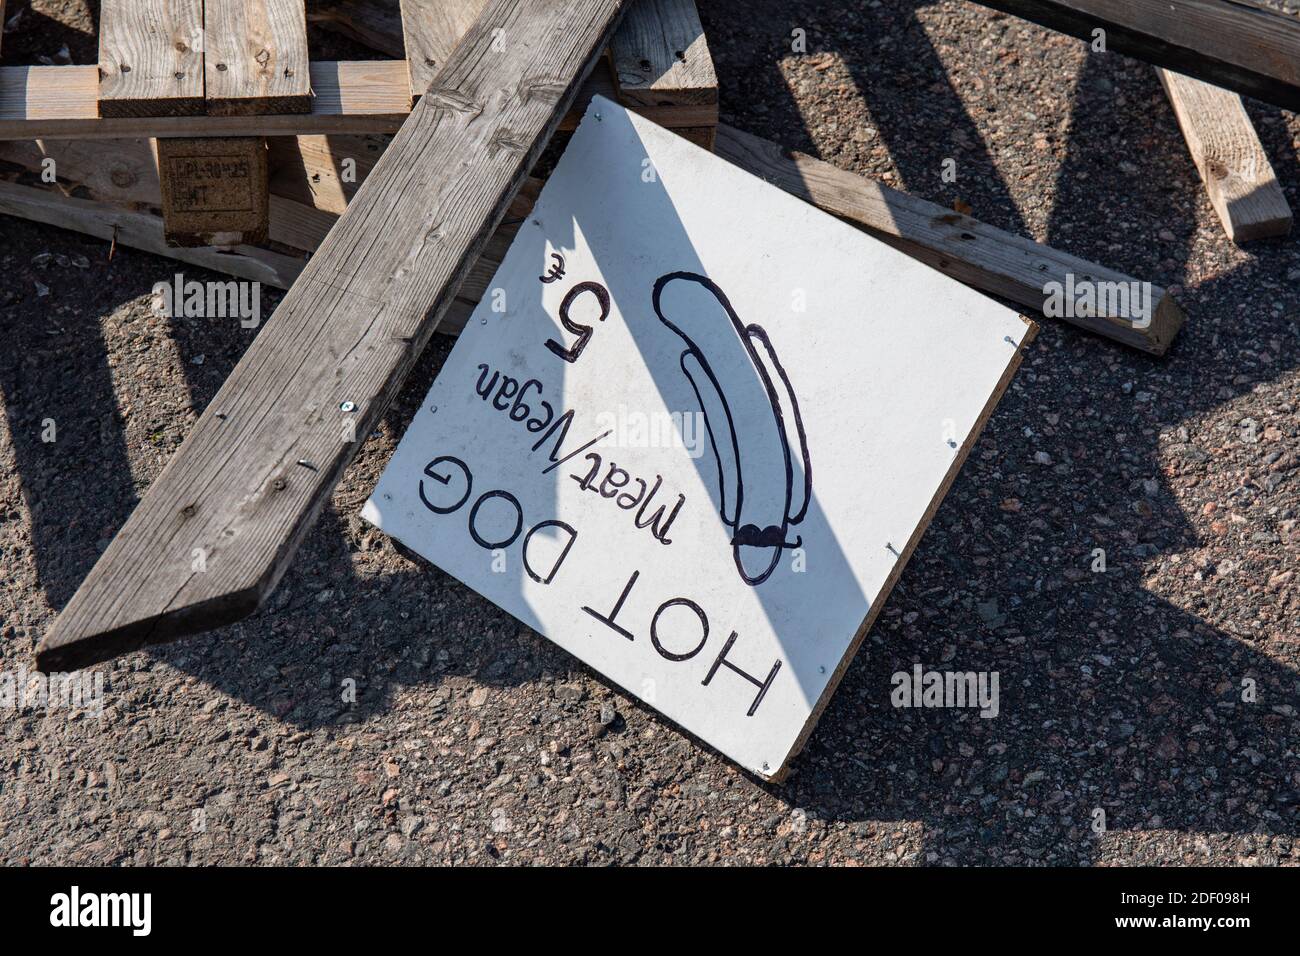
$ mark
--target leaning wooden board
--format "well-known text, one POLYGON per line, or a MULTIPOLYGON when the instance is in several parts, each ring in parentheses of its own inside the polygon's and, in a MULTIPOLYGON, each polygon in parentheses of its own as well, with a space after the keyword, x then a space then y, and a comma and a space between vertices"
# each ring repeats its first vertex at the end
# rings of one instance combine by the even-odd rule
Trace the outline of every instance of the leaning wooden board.
POLYGON ((358 194, 182 445, 39 645, 36 661, 45 670, 66 670, 137 648, 228 623, 255 611, 275 586, 359 445, 354 437, 368 435, 422 349, 618 23, 623 5, 617 0, 493 0, 435 79, 358 194), (497 47, 500 34, 510 38, 503 51, 497 47))
POLYGON ((597 97, 545 186, 369 499, 363 516, 755 774, 779 781, 822 710, 1032 338, 1034 327, 1019 314, 608 101, 597 97))
POLYGON ((1240 95, 1172 71, 1159 68, 1155 70, 1173 107, 1191 155, 1205 185, 1210 201, 1230 239, 1239 243, 1261 238, 1288 235, 1292 224, 1292 212, 1270 162, 1244 106, 1240 95))

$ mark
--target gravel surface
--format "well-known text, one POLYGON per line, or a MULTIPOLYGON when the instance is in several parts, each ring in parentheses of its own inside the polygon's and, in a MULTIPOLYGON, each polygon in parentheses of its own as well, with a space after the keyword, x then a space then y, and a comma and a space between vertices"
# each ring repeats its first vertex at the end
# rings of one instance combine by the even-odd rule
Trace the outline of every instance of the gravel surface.
MULTIPOLYGON (((785 786, 757 783, 444 574, 406 559, 356 515, 449 347, 439 337, 354 465, 267 608, 239 625, 106 665, 103 716, 42 709, 0 712, 0 861, 7 863, 379 863, 1294 864, 1299 862, 1300 592, 1295 576, 1300 540, 1300 241, 1264 241, 1240 250, 1224 239, 1151 68, 962 1, 840 3, 704 2, 701 7, 722 86, 723 120, 947 205, 968 203, 977 217, 1175 289, 1191 317, 1167 358, 1157 361, 1048 319, 785 786), (1001 714, 891 708, 889 675, 914 665, 1000 672, 1001 714), (946 157, 957 160, 956 184, 939 178, 946 157), (806 35, 806 54, 790 52, 792 30, 806 35), (345 680, 357 681, 355 705, 341 699, 345 680), (1094 549, 1105 549, 1106 571, 1094 572, 1094 549)), ((228 322, 161 318, 149 308, 149 289, 177 265, 62 231, 0 218, 0 668, 15 673, 249 344, 253 334, 228 322)), ((87 4, 36 2, 5 41, 6 62, 95 58, 87 4)), ((1300 120, 1252 101, 1247 106, 1294 209, 1300 207, 1300 120)))

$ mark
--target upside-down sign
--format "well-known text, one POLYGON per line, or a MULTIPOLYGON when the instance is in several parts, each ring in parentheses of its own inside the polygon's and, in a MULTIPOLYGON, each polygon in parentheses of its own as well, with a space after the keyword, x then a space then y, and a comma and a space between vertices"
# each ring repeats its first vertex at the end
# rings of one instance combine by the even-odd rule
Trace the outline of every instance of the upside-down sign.
POLYGON ((757 775, 779 778, 811 727, 996 398, 1005 386, 1033 328, 1017 314, 631 113, 596 98, 396 451, 365 510, 366 518, 757 775))

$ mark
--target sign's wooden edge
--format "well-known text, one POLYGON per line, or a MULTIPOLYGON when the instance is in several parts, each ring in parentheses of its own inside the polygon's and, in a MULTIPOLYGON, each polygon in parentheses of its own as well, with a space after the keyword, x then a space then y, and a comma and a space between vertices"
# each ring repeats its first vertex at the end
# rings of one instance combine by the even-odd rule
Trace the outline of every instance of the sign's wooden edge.
POLYGON ((875 621, 946 496, 990 418, 1009 387, 1023 359, 1025 350, 1036 337, 1039 325, 1021 314, 1020 317, 1026 326, 1024 338, 1017 345, 1004 371, 966 439, 956 453, 948 470, 886 580, 863 622, 827 683, 794 744, 777 769, 768 774, 755 773, 766 782, 779 785, 787 777, 793 761, 802 751, 875 621))

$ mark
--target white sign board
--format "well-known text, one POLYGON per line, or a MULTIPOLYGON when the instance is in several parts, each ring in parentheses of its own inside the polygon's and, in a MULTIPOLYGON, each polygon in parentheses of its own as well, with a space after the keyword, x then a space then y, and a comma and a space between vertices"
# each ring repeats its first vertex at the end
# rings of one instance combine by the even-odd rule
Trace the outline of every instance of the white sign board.
POLYGON ((1033 327, 1014 312, 603 98, 597 96, 363 510, 366 518, 746 768, 766 778, 779 778, 812 725, 1018 360, 1033 327))

